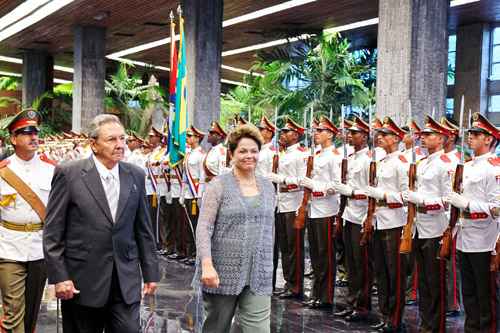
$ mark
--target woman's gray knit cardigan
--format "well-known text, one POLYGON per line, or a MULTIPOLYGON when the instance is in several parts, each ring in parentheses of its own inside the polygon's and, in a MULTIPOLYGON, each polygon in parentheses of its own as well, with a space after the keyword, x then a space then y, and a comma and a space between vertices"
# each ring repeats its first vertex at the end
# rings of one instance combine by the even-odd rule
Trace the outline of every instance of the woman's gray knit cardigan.
POLYGON ((272 289, 274 226, 274 217, 276 202, 276 195, 274 187, 270 181, 260 176, 256 176, 259 196, 255 207, 248 207, 244 200, 237 180, 232 172, 215 177, 207 186, 202 201, 196 234, 196 243, 198 256, 197 265, 194 281, 195 285, 200 283, 201 271, 201 260, 211 257, 215 268, 219 276, 220 283, 218 288, 212 288, 202 287, 203 291, 209 293, 227 295, 239 295, 246 285, 249 285, 251 291, 258 295, 272 295, 272 289), (250 251, 249 238, 250 223, 257 223, 256 233, 254 251, 250 251))

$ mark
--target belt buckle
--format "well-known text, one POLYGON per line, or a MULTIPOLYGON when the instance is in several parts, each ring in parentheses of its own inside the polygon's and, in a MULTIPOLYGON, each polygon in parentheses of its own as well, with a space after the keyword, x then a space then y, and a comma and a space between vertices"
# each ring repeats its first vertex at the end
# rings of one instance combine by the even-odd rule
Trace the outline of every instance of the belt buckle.
POLYGON ((34 228, 33 223, 27 223, 29 224, 25 224, 24 228, 26 232, 32 232, 34 228))

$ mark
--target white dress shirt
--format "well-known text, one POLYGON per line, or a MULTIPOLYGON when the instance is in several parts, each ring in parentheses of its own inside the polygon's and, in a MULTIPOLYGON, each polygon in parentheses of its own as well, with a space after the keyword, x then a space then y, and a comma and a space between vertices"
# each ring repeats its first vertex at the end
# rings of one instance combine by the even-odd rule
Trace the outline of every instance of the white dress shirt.
POLYGON ((112 169, 109 169, 100 162, 94 154, 93 158, 103 186, 111 213, 114 221, 115 220, 120 190, 119 166, 118 162, 112 169), (111 181, 115 184, 114 188, 110 188, 107 184, 111 181), (117 200, 112 200, 111 198, 115 198, 117 200), (109 179, 111 176, 112 180, 109 179))

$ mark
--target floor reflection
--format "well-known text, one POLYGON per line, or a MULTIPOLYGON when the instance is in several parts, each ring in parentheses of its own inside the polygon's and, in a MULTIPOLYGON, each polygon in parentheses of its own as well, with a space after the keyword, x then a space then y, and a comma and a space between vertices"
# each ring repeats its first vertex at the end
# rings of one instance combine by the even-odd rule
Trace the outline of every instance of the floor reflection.
MULTIPOLYGON (((161 265, 162 279, 155 297, 145 298, 141 311, 141 319, 144 333, 170 333, 201 332, 202 314, 202 301, 200 296, 191 289, 191 281, 194 269, 177 262, 161 259, 161 265)), ((350 324, 333 316, 331 311, 313 310, 305 308, 297 301, 273 299, 272 305, 271 332, 275 333, 330 332, 371 332, 368 324, 350 324)), ((36 333, 57 333, 56 324, 57 305, 53 288, 47 287, 45 293, 36 333)), ((418 306, 408 306, 405 312, 405 320, 407 327, 407 332, 418 332, 418 306)), ((463 332, 463 317, 449 318, 447 322, 447 332, 452 333, 463 332)), ((346 288, 336 288, 336 301, 341 305, 346 288)), ((310 288, 310 281, 306 279, 306 289, 310 288)), ((376 296, 374 300, 376 310, 376 296)), ((282 280, 277 284, 283 284, 282 280)))

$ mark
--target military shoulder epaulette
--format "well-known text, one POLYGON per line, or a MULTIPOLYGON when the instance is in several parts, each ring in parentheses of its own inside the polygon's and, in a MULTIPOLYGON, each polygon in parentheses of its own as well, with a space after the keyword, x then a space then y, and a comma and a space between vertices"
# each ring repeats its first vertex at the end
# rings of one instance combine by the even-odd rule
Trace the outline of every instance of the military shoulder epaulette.
POLYGON ((332 152, 336 155, 340 155, 340 153, 338 149, 339 148, 335 148, 335 146, 332 150, 332 152))
POLYGON ((221 147, 220 146, 219 151, 221 154, 225 154, 226 152, 226 148, 225 147, 221 147))
POLYGON ((492 157, 488 159, 488 162, 494 166, 500 166, 500 157, 492 157))
POLYGON ((461 154, 458 150, 455 154, 455 155, 459 160, 461 158, 461 154))
POLYGON ((417 155, 423 155, 423 153, 420 147, 416 147, 415 152, 417 155))
POLYGON ((408 162, 404 155, 401 154, 398 156, 400 160, 404 163, 408 163, 408 162))
POLYGON ((305 147, 299 146, 297 149, 302 152, 306 152, 307 150, 305 147))
POLYGON ((10 160, 6 159, 5 159, 1 161, 0 162, 0 169, 1 169, 9 165, 10 164, 10 160))
POLYGON ((276 150, 275 146, 270 146, 270 150, 274 152, 276 152, 276 150))
POLYGON ((441 160, 446 163, 451 163, 451 161, 449 157, 445 154, 442 154, 440 157, 441 160))
POLYGON ((368 150, 370 151, 367 151, 367 156, 371 158, 373 155, 373 154, 372 150, 368 150))

